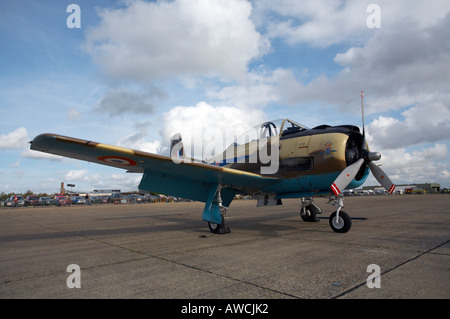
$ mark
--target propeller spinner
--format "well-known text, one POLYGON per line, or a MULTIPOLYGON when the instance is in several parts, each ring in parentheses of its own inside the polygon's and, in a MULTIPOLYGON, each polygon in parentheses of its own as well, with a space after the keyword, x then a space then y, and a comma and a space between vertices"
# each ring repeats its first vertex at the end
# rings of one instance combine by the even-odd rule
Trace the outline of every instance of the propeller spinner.
POLYGON ((362 117, 363 129, 361 150, 354 152, 358 159, 350 165, 345 168, 339 175, 331 186, 332 191, 336 196, 340 195, 341 191, 345 189, 356 176, 360 170, 361 166, 365 163, 368 165, 372 173, 379 183, 391 194, 395 191, 395 186, 382 169, 373 162, 378 160, 381 158, 381 154, 377 152, 369 152, 365 136, 364 120, 363 91, 361 91, 361 101, 362 117))

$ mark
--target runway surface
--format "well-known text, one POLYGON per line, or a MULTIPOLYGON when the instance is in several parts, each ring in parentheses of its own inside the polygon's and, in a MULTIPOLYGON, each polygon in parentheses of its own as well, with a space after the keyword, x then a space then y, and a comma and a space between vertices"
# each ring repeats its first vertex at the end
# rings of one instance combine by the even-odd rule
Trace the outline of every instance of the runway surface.
POLYGON ((327 198, 319 198, 315 201, 323 210, 322 219, 317 223, 302 222, 299 215, 300 200, 284 200, 283 206, 256 208, 255 200, 234 200, 225 216, 231 230, 231 234, 217 235, 210 233, 206 223, 200 220, 204 204, 196 202, 189 203, 79 206, 68 207, 0 209, 0 298, 128 298, 237 299, 343 298, 450 298, 450 195, 400 195, 396 196, 374 196, 346 197, 344 210, 353 218, 350 232, 343 234, 334 233, 329 226, 328 217, 336 209, 327 204, 327 198), (68 288, 66 279, 73 274, 66 269, 72 263, 80 266, 80 288, 68 288), (375 278, 376 270, 368 265, 375 265, 380 271, 380 277, 375 278))

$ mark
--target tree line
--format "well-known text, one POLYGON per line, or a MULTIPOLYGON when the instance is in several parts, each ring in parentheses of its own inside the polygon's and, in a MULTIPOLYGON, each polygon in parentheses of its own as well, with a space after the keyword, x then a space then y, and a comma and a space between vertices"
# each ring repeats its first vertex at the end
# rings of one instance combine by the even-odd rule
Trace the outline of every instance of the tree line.
POLYGON ((5 200, 9 198, 14 195, 21 195, 25 198, 30 195, 35 195, 39 197, 51 197, 55 194, 50 194, 44 193, 34 194, 34 192, 30 190, 28 190, 24 193, 13 193, 15 192, 9 193, 1 192, 0 195, 0 200, 5 200))

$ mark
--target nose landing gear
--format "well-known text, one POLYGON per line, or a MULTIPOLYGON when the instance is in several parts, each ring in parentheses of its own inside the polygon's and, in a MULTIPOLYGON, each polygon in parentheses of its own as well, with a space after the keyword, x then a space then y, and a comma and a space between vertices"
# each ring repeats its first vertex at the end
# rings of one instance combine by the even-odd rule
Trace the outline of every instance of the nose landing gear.
POLYGON ((343 211, 340 211, 338 215, 336 211, 331 214, 329 218, 329 222, 330 226, 333 230, 334 231, 338 233, 345 233, 349 231, 351 227, 351 219, 349 215, 343 211))
POLYGON ((329 203, 333 205, 338 207, 338 209, 330 215, 329 220, 330 227, 337 233, 345 233, 349 231, 352 225, 351 219, 348 214, 341 210, 344 206, 343 201, 343 197, 334 195, 330 199, 329 203))

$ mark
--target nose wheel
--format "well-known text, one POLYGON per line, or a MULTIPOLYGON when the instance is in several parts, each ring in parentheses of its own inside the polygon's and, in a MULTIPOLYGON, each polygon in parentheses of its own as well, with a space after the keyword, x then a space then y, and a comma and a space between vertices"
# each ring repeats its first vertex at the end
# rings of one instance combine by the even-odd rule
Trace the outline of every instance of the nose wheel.
POLYGON ((338 207, 336 211, 331 214, 329 218, 329 222, 330 226, 334 232, 341 233, 345 233, 349 231, 352 225, 351 219, 349 215, 345 212, 341 210, 344 206, 343 201, 343 196, 332 196, 329 201, 332 205, 338 207))
POLYGON ((352 225, 350 216, 346 213, 344 211, 340 211, 340 212, 336 211, 331 214, 329 218, 329 223, 334 232, 341 233, 345 233, 349 231, 352 225))

